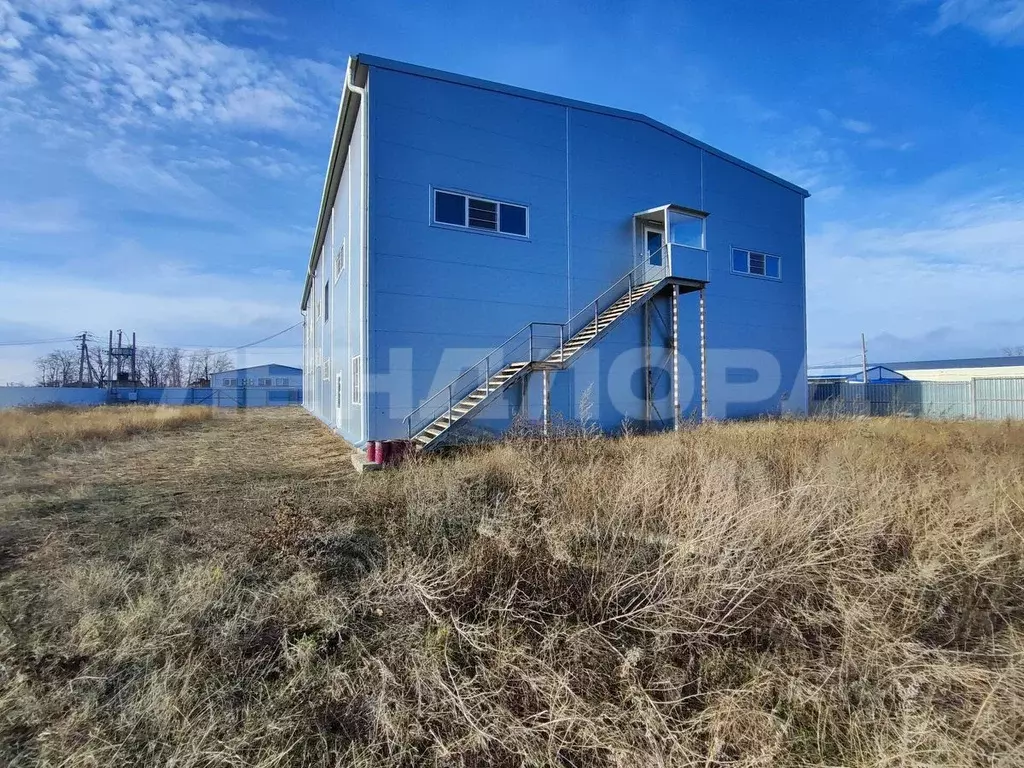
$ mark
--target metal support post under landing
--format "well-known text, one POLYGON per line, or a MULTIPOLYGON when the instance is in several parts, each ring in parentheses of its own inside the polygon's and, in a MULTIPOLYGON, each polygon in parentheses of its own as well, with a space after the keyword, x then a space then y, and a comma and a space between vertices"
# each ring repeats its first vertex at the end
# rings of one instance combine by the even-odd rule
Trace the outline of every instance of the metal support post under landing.
POLYGON ((701 399, 701 422, 705 421, 708 417, 707 367, 706 352, 706 322, 705 299, 705 289, 701 288, 699 292, 699 307, 700 335, 701 399))
POLYGON ((543 387, 543 431, 545 436, 549 436, 550 426, 550 371, 546 369, 542 371, 543 387))
POLYGON ((653 395, 653 383, 651 367, 651 316, 650 301, 644 303, 643 310, 644 336, 644 356, 645 414, 645 427, 650 430, 651 422, 651 411, 653 395))
POLYGON ((671 323, 672 327, 672 387, 673 409, 673 427, 677 432, 680 428, 680 398, 679 375, 679 313, 678 309, 679 295, 679 289, 678 285, 673 284, 672 291, 671 323))

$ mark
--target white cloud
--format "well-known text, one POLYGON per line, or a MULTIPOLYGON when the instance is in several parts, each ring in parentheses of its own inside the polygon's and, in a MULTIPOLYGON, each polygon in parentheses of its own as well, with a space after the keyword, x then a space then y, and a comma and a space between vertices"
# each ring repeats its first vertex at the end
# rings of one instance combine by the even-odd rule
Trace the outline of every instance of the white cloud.
MULTIPOLYGON (((117 140, 86 153, 85 166, 96 178, 121 190, 131 193, 131 205, 162 212, 179 213, 202 219, 224 218, 232 214, 231 208, 208 189, 175 168, 173 163, 163 164, 153 157, 150 148, 117 140)), ((206 158, 207 163, 217 164, 214 159, 206 158)))
MULTIPOLYGON (((4 299, 0 304, 0 328, 18 328, 20 337, 35 338, 68 337, 85 329, 103 336, 109 328, 124 328, 137 333, 140 345, 230 347, 269 335, 300 321, 297 300, 302 284, 294 274, 280 272, 221 274, 181 263, 127 240, 86 264, 67 263, 58 269, 0 262, 0 278, 4 299), (118 280, 106 279, 107 274, 117 274, 118 280), (32 327, 26 327, 26 318, 33 318, 32 327)), ((33 379, 32 361, 50 348, 14 347, 0 349, 0 382, 33 379)), ((299 358, 298 348, 281 345, 301 342, 301 333, 272 341, 274 348, 260 347, 245 351, 242 359, 290 362, 299 358)))
POLYGON ((941 201, 948 180, 936 179, 915 190, 863 196, 865 217, 844 222, 827 223, 807 238, 809 341, 811 362, 821 362, 854 353, 860 330, 874 340, 873 359, 947 357, 956 354, 997 354, 1000 346, 1021 343, 1024 338, 1024 308, 1019 299, 1024 290, 1024 195, 1006 195, 992 190, 941 201), (835 329, 842 329, 849 339, 837 337, 835 329))
POLYGON ((74 200, 62 198, 55 198, 29 202, 21 201, 0 201, 0 235, 11 234, 61 234, 82 229, 85 225, 81 219, 79 204, 74 200))
POLYGON ((988 38, 993 42, 1003 44, 1024 44, 1024 0, 941 0, 938 10, 938 16, 933 27, 937 33, 954 26, 962 26, 975 30, 988 38))
POLYGON ((261 50, 226 43, 214 37, 209 25, 245 22, 263 23, 270 18, 260 12, 214 3, 180 3, 169 0, 44 0, 16 10, 7 0, 0 0, 0 66, 8 89, 34 89, 35 114, 42 115, 55 106, 64 113, 71 107, 110 126, 186 123, 192 127, 225 125, 293 132, 330 118, 329 104, 340 81, 341 72, 330 65, 273 55, 261 50), (326 86, 332 75, 335 80, 329 91, 326 86))
POLYGON ((874 130, 872 125, 865 121, 849 118, 841 120, 841 126, 852 132, 860 134, 865 134, 870 133, 874 130))
POLYGON ((763 157, 755 159, 767 170, 810 191, 818 202, 836 198, 843 193, 846 181, 853 174, 849 158, 837 139, 828 135, 817 126, 803 126, 779 136, 771 142, 771 147, 763 157))

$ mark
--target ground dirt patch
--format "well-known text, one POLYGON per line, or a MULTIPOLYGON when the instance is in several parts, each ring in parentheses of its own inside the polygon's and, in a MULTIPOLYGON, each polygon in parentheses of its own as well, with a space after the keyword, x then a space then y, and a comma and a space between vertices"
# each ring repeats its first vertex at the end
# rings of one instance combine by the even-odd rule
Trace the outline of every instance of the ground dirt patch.
POLYGON ((1024 762, 1024 425, 893 421, 715 423, 676 434, 606 440, 581 435, 553 442, 522 440, 414 460, 399 470, 356 476, 348 461, 349 448, 299 408, 216 413, 191 423, 97 438, 0 444, 0 759, 7 765, 462 765, 466 766, 815 765, 1009 765, 1024 762))

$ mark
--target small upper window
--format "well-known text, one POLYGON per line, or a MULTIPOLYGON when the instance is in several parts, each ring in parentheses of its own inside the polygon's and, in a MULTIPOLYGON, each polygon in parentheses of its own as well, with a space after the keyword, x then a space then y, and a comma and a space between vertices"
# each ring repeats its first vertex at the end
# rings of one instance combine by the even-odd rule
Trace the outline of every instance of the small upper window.
POLYGON ((443 224, 525 237, 528 233, 528 210, 526 206, 492 200, 439 190, 434 190, 433 223, 443 224))
POLYGON ((732 267, 734 272, 775 279, 781 279, 781 258, 774 255, 740 249, 733 249, 732 253, 733 263, 732 267))
POLYGON ((330 284, 325 282, 324 286, 323 319, 326 324, 329 320, 330 308, 329 292, 330 284))
POLYGON ((502 233, 527 236, 527 211, 526 207, 512 204, 501 203, 500 208, 499 228, 502 233))
POLYGON ((671 244, 700 249, 704 249, 704 237, 705 217, 694 215, 674 210, 669 210, 669 239, 671 244))
POLYGON ((343 272, 345 264, 345 242, 343 237, 334 254, 334 279, 337 280, 343 272))
POLYGON ((472 198, 468 198, 469 214, 469 227, 474 228, 490 230, 497 230, 497 204, 493 202, 472 198))
POLYGON ((267 387, 271 386, 271 378, 259 378, 257 381, 257 386, 263 387, 267 387))
POLYGON ((436 190, 435 197, 434 222, 462 226, 466 226, 466 196, 436 190))

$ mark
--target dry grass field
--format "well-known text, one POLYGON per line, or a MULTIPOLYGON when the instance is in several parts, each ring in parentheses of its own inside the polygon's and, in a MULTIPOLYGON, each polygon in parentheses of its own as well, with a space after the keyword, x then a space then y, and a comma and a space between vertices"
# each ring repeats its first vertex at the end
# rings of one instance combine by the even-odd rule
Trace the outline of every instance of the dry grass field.
POLYGON ((397 471, 355 476, 344 445, 298 408, 169 417, 127 409, 77 414, 0 414, 0 764, 15 766, 420 766, 830 766, 1019 765, 1024 763, 1024 425, 885 421, 720 423, 661 436, 506 443, 416 460, 397 471))

